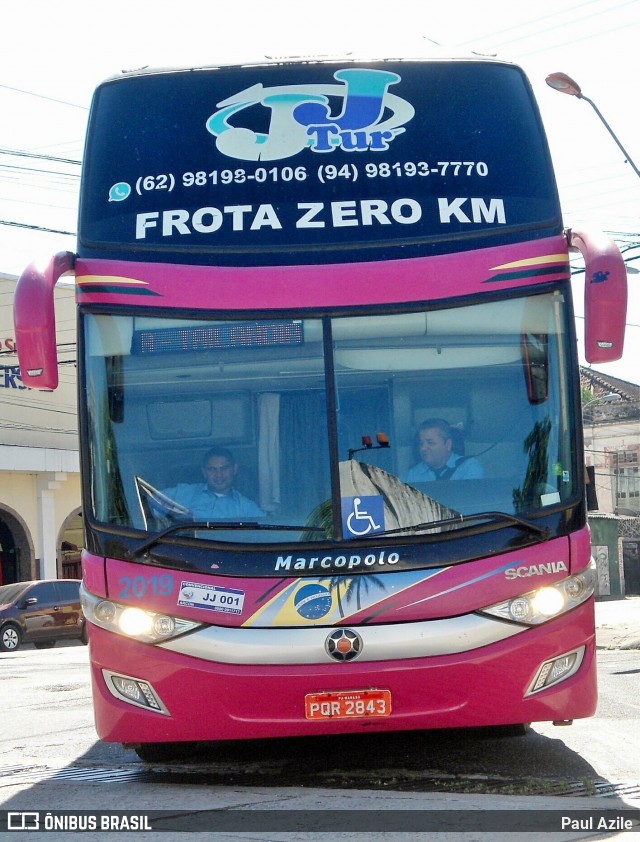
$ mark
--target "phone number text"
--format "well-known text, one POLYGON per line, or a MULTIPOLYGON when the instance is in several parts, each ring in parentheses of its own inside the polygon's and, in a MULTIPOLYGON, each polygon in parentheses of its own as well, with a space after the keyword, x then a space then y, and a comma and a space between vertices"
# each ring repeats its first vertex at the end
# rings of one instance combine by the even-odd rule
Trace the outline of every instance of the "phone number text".
POLYGON ((242 184, 253 182, 257 183, 302 182, 315 176, 320 183, 342 180, 355 182, 360 178, 421 178, 429 176, 444 177, 454 177, 489 176, 489 167, 484 161, 440 161, 429 163, 422 160, 390 163, 386 162, 363 164, 347 163, 340 166, 332 164, 321 164, 315 171, 303 166, 258 167, 251 171, 243 168, 185 172, 177 179, 171 173, 142 176, 136 180, 136 191, 139 195, 153 191, 172 191, 178 182, 184 188, 242 184))

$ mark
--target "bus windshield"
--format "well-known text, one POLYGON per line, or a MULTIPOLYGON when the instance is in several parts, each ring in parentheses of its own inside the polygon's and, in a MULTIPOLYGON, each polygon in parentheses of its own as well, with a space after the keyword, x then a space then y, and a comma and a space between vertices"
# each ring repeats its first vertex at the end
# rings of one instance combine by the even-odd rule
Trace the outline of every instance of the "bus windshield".
POLYGON ((457 307, 339 317, 243 319, 165 318, 160 315, 84 315, 85 383, 91 474, 92 518, 104 524, 155 533, 172 525, 199 524, 197 538, 238 543, 329 541, 428 532, 430 523, 447 532, 465 524, 464 517, 490 511, 533 518, 548 507, 574 500, 582 493, 582 479, 572 458, 568 376, 568 310, 560 290, 457 307))

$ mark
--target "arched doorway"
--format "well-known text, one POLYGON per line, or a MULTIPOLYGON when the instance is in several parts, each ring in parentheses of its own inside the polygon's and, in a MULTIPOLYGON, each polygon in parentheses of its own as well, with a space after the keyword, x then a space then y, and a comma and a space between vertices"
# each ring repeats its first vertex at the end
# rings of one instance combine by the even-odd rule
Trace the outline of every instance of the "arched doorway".
POLYGON ((68 579, 78 579, 82 577, 80 556, 84 543, 84 531, 81 510, 77 510, 66 519, 60 532, 60 540, 58 554, 58 577, 68 579))
POLYGON ((0 508, 0 584, 8 584, 21 581, 28 581, 36 577, 33 571, 33 548, 25 525, 19 516, 5 508, 0 508))

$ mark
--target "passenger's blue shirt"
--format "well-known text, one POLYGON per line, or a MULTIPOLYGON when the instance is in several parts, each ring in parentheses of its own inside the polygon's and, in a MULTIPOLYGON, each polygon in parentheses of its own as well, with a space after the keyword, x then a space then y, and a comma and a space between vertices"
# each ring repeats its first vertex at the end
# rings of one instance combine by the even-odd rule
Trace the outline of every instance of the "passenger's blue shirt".
POLYGON ((265 517, 264 513, 257 504, 234 489, 227 495, 219 495, 209 490, 206 483, 187 484, 183 483, 171 488, 162 490, 164 494, 189 510, 194 518, 200 520, 226 520, 233 521, 245 518, 265 517))
MULTIPOLYGON (((445 467, 447 469, 453 469, 453 472, 447 477, 452 480, 477 479, 484 477, 483 469, 479 461, 473 457, 464 458, 460 463, 457 468, 455 467, 459 460, 463 458, 456 454, 452 454, 449 459, 445 467)), ((402 478, 404 482, 411 483, 422 483, 435 481, 439 478, 434 470, 428 467, 425 462, 420 462, 409 469, 405 476, 402 478)))

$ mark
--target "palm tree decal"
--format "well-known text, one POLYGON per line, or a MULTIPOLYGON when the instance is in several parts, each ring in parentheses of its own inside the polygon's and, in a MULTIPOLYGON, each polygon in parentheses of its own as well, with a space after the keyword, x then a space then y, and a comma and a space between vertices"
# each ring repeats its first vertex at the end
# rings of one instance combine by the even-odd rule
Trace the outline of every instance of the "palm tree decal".
POLYGON ((374 586, 386 592, 385 580, 383 576, 371 574, 346 577, 342 576, 334 576, 329 579, 328 584, 329 589, 336 597, 340 617, 344 618, 348 613, 356 613, 362 609, 362 598, 374 586), (356 605, 355 611, 345 611, 345 603, 348 610, 348 604, 355 599, 356 605))

